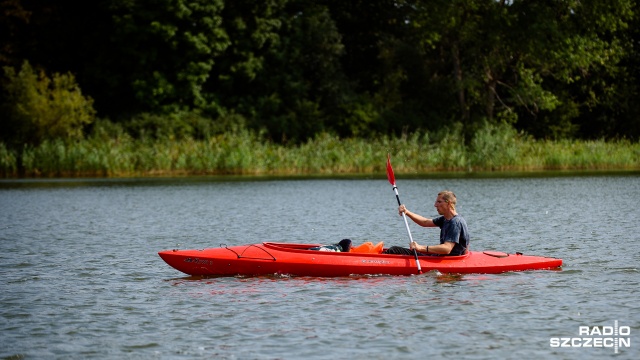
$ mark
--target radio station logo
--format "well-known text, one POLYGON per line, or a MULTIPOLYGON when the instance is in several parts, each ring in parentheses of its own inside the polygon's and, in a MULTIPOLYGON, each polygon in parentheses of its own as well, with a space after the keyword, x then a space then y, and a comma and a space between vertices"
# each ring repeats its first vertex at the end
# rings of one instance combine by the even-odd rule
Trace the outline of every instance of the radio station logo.
POLYGON ((550 347, 557 348, 612 348, 617 355, 620 348, 627 348, 631 347, 631 330, 630 326, 619 326, 618 320, 615 320, 613 326, 578 326, 578 337, 554 337, 550 338, 550 347))

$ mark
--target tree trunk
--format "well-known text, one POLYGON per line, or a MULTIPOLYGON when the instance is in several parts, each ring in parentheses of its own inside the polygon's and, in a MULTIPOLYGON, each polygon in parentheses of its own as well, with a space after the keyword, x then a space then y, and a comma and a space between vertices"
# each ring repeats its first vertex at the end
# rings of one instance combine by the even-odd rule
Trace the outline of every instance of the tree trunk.
POLYGON ((496 98, 496 88, 497 82, 494 77, 490 67, 486 64, 485 69, 486 82, 485 85, 486 90, 485 109, 486 115, 489 120, 492 120, 494 116, 494 110, 496 98))
POLYGON ((458 97, 459 104, 461 111, 461 115, 464 123, 468 123, 468 121, 470 116, 468 107, 466 103, 465 93, 463 83, 463 78, 461 66, 460 55, 458 45, 455 41, 452 46, 452 57, 454 69, 454 75, 458 97))

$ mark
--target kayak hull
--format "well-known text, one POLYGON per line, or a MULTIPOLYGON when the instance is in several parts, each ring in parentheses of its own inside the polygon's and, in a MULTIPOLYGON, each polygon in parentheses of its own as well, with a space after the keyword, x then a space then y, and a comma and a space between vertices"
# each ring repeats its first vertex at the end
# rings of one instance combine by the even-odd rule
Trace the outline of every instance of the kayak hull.
MULTIPOLYGON (((419 274, 414 256, 370 253, 349 253, 317 251, 308 249, 319 244, 296 244, 265 242, 260 244, 255 244, 194 250, 168 250, 158 252, 159 256, 169 265, 186 274, 196 276, 249 276, 278 275, 325 277, 337 277, 355 275, 408 275, 419 274)), ((422 272, 437 270, 442 273, 500 273, 514 271, 553 269, 559 268, 562 264, 562 259, 487 251, 479 251, 460 256, 419 256, 422 272)))

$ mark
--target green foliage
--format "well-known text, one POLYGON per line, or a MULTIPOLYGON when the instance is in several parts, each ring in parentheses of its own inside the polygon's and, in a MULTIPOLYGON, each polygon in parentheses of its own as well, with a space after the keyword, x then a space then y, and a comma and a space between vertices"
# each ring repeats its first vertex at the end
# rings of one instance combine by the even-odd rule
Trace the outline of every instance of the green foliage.
MULTIPOLYGON (((468 146, 485 120, 496 123, 507 117, 510 125, 539 139, 608 139, 640 137, 639 64, 640 14, 636 0, 499 1, 487 0, 378 1, 308 0, 130 0, 67 2, 17 1, 7 1, 0 25, 0 62, 14 66, 26 60, 49 73, 75 73, 84 93, 92 95, 100 116, 122 121, 123 129, 144 138, 187 137, 206 139, 242 118, 242 125, 280 143, 302 144, 327 132, 341 137, 389 135, 437 130, 455 122, 462 124, 460 135, 468 146)), ((3 103, 12 104, 5 93, 3 103)))
POLYGON ((4 142, 0 142, 0 174, 7 176, 18 176, 17 168, 18 170, 18 164, 16 152, 8 148, 4 142))
POLYGON ((220 83, 224 93, 221 98, 226 107, 234 109, 247 117, 247 125, 254 130, 265 130, 268 137, 276 141, 301 143, 323 131, 335 130, 340 131, 339 120, 343 112, 343 102, 348 98, 349 88, 340 63, 344 49, 339 32, 327 6, 297 1, 271 1, 255 6, 252 1, 237 1, 225 8, 225 14, 230 20, 226 28, 230 37, 238 40, 229 48, 228 56, 220 60, 218 70, 222 75, 220 83), (247 7, 256 16, 250 20, 246 19, 247 7))
POLYGON ((129 121, 122 123, 127 132, 135 138, 146 139, 146 138, 157 139, 171 139, 191 137, 201 139, 206 138, 211 135, 212 124, 210 120, 191 112, 178 112, 165 115, 160 115, 148 113, 143 113, 135 116, 129 121))
POLYGON ((165 111, 170 112, 187 109, 204 109, 215 111, 220 110, 211 95, 203 90, 204 85, 212 76, 211 72, 216 60, 227 48, 231 42, 222 26, 223 20, 221 13, 224 7, 224 0, 164 0, 158 1, 146 0, 133 2, 128 0, 111 1, 110 9, 113 13, 113 26, 112 41, 116 42, 114 61, 121 65, 117 71, 126 71, 124 80, 138 103, 137 110, 154 112, 165 111))
POLYGON ((507 169, 515 167, 521 159, 522 153, 522 144, 529 140, 517 132, 513 127, 506 123, 493 124, 486 122, 475 134, 470 144, 470 149, 471 157, 470 162, 472 166, 480 169, 499 170, 507 169))
POLYGON ((20 149, 10 149, 0 142, 0 176, 135 176, 213 174, 293 175, 364 174, 384 174, 386 154, 392 153, 396 174, 419 174, 441 171, 473 172, 494 171, 640 169, 640 143, 625 141, 561 141, 537 140, 523 135, 505 123, 494 124, 486 122, 480 127, 469 146, 464 146, 461 123, 435 132, 416 132, 397 137, 380 136, 366 140, 359 138, 343 138, 327 133, 322 133, 304 143, 297 145, 284 145, 264 140, 261 135, 244 129, 220 133, 201 140, 190 138, 134 138, 122 130, 120 125, 109 125, 102 119, 96 123, 90 136, 80 141, 46 140, 36 146, 28 145, 20 149))
POLYGON ((540 137, 558 137, 573 136, 579 133, 576 119, 587 116, 604 91, 612 91, 611 86, 616 80, 612 76, 618 73, 618 65, 626 52, 621 37, 633 17, 631 0, 620 0, 611 5, 596 1, 535 2, 519 1, 456 0, 452 1, 431 1, 416 6, 410 23, 419 42, 425 50, 425 59, 431 68, 432 78, 448 71, 452 92, 448 101, 458 101, 458 118, 467 125, 496 117, 498 113, 506 111, 518 114, 516 126, 531 132, 540 137))
POLYGON ((5 97, 2 107, 4 114, 1 126, 4 140, 12 144, 20 145, 25 143, 37 144, 46 139, 80 139, 83 135, 83 128, 94 121, 95 111, 92 106, 93 100, 83 95, 72 74, 61 74, 55 73, 50 77, 43 72, 36 72, 26 60, 18 72, 12 67, 4 67, 6 79, 4 83, 5 97))
POLYGON ((468 156, 464 139, 463 125, 460 123, 454 123, 452 126, 443 128, 438 130, 433 137, 434 139, 434 144, 428 152, 429 156, 435 156, 437 168, 444 170, 453 170, 466 169, 468 165, 468 156))
POLYGON ((345 105, 345 112, 346 114, 339 128, 343 130, 344 133, 360 137, 364 137, 371 134, 372 129, 380 117, 379 112, 375 109, 375 104, 366 97, 358 99, 349 105, 345 105))

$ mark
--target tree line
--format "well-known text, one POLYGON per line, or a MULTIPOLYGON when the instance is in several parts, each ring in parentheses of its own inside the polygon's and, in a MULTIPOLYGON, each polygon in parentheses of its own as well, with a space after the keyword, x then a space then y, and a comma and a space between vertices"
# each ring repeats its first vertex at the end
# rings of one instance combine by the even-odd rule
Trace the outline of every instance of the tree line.
POLYGON ((201 137, 235 128, 253 129, 274 142, 298 143, 327 132, 342 137, 366 137, 438 130, 460 125, 467 139, 487 123, 503 123, 538 139, 637 139, 640 135, 640 29, 638 5, 634 0, 349 0, 98 0, 90 1, 0 0, 0 64, 3 68, 0 101, 2 141, 19 145, 52 137, 78 138, 101 118, 139 136, 167 133, 201 137))

